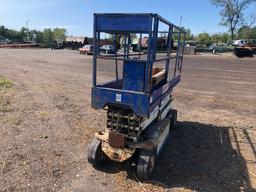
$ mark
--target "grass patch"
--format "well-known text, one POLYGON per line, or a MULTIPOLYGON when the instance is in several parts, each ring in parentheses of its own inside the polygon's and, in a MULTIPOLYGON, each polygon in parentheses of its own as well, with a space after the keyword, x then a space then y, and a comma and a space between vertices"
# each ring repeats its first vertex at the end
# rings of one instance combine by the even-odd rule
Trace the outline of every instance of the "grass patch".
POLYGON ((10 90, 7 90, 13 86, 13 85, 11 81, 3 76, 0 75, 0 112, 5 113, 11 111, 10 102, 10 98, 6 97, 5 98, 5 93, 6 93, 10 90))
POLYGON ((0 75, 0 90, 3 89, 7 89, 11 88, 13 84, 12 83, 11 81, 3 76, 0 75))

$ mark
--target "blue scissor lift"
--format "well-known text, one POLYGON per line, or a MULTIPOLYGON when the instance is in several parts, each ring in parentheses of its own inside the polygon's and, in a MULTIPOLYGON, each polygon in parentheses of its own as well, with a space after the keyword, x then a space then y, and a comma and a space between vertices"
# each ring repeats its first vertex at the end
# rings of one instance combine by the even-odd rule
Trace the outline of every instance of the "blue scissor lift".
POLYGON ((152 173, 157 158, 164 147, 170 134, 170 129, 174 127, 177 117, 177 111, 171 108, 172 96, 173 88, 180 82, 186 33, 183 29, 169 22, 157 14, 111 14, 94 14, 94 39, 93 70, 92 107, 96 109, 103 109, 107 111, 107 124, 104 130, 95 133, 95 137, 88 149, 88 161, 95 167, 99 166, 104 160, 108 159, 118 162, 130 162, 136 169, 137 176, 142 179, 148 179, 152 173), (99 60, 105 62, 107 67, 109 62, 114 62, 115 78, 110 82, 99 83, 98 79, 101 73, 98 68, 99 60), (108 38, 108 43, 112 42, 111 48, 110 54, 104 54, 101 48, 108 38), (138 39, 138 44, 132 47, 132 41, 138 39), (105 34, 105 41, 101 42, 105 34))

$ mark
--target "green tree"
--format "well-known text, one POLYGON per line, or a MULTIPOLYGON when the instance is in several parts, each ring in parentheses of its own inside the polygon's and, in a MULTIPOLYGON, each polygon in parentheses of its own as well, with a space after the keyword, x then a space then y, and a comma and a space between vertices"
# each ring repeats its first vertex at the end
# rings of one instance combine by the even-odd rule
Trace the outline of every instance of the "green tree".
POLYGON ((205 32, 201 33, 200 33, 197 38, 199 43, 203 45, 207 45, 211 44, 212 40, 211 42, 211 38, 209 34, 205 32))
POLYGON ((51 29, 49 28, 45 29, 44 28, 43 35, 43 44, 46 46, 50 47, 52 45, 53 41, 53 33, 51 29))
POLYGON ((246 9, 251 3, 256 2, 256 0, 211 0, 214 5, 221 8, 221 10, 220 14, 222 18, 222 20, 220 24, 228 27, 231 34, 231 40, 233 41, 235 38, 235 33, 237 29, 242 22, 244 18, 244 13, 246 9))
POLYGON ((247 26, 242 26, 238 31, 238 37, 241 39, 256 39, 256 27, 251 27, 251 28, 247 26))
POLYGON ((211 37, 211 41, 214 43, 227 43, 229 39, 229 34, 227 33, 216 33, 218 34, 213 34, 211 37))
POLYGON ((20 34, 22 37, 26 37, 27 33, 26 35, 27 29, 24 27, 23 26, 20 30, 20 34))
POLYGON ((19 32, 22 39, 23 40, 28 40, 27 37, 27 28, 23 27, 22 27, 19 32))
POLYGON ((7 28, 3 27, 5 26, 0 26, 0 35, 4 37, 8 36, 6 35, 7 33, 7 28))
POLYGON ((193 40, 193 34, 191 34, 191 30, 189 29, 185 29, 186 33, 186 40, 193 40))
POLYGON ((221 42, 223 43, 227 43, 229 41, 230 37, 231 36, 227 33, 222 33, 222 34, 220 38, 221 42))
POLYGON ((52 32, 53 36, 53 39, 57 41, 64 41, 66 37, 66 29, 62 28, 54 28, 52 32))

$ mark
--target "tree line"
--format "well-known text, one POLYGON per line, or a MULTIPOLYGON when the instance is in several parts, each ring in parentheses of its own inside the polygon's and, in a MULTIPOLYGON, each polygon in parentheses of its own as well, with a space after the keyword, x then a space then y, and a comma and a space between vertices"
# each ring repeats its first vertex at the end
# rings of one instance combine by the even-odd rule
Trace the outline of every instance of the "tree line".
POLYGON ((16 42, 20 43, 25 42, 34 42, 42 44, 43 46, 50 47, 53 43, 55 41, 64 41, 66 37, 66 29, 62 28, 55 28, 53 29, 47 28, 42 31, 36 30, 27 30, 27 28, 23 27, 18 31, 19 30, 15 30, 9 29, 4 26, 0 26, 0 36, 9 40, 12 42, 16 42))
MULTIPOLYGON (((3 26, 0 26, 0 36, 1 36, 10 40, 13 42, 24 42, 31 41, 42 44, 43 46, 48 47, 52 46, 53 42, 56 41, 64 41, 66 37, 66 29, 62 28, 56 28, 52 29, 48 28, 43 30, 44 31, 35 30, 31 30, 27 31, 26 27, 22 27, 19 31, 15 30, 9 29, 3 26)), ((232 44, 232 35, 228 33, 222 33, 210 34, 206 32, 203 32, 197 35, 193 35, 190 30, 191 29, 185 29, 186 33, 187 33, 186 38, 187 42, 191 42, 196 44, 205 45, 210 45, 214 43, 217 44, 232 44)), ((236 36, 239 39, 256 39, 256 25, 255 27, 251 27, 246 25, 242 25, 237 31, 236 36)), ((175 38, 173 39, 177 39, 177 37, 175 38)))
MULTIPOLYGON (((186 38, 187 42, 197 42, 198 44, 205 45, 218 44, 222 45, 225 44, 229 44, 231 45, 233 43, 232 36, 230 33, 220 33, 210 34, 206 32, 203 32, 197 35, 192 35, 194 34, 189 33, 189 30, 185 30, 187 31, 187 36, 186 38)), ((234 39, 242 39, 247 40, 256 39, 256 26, 251 28, 247 26, 243 25, 245 26, 242 26, 238 29, 236 35, 235 33, 236 38, 234 39)))

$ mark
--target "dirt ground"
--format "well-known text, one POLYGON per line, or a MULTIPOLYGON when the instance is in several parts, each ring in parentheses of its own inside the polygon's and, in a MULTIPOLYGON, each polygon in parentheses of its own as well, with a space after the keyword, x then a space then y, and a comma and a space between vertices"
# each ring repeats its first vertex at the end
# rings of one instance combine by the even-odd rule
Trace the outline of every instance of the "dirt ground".
MULTIPOLYGON (((92 56, 79 55, 76 51, 60 50, 55 51, 39 49, 0 49, 0 74, 13 82, 12 88, 0 90, 0 191, 6 192, 41 191, 58 191, 62 192, 71 191, 77 192, 104 191, 207 191, 219 192, 256 191, 256 58, 238 59, 234 57, 212 56, 187 56, 184 61, 184 69, 181 82, 174 92, 174 106, 179 112, 177 128, 172 132, 172 136, 157 165, 153 178, 146 183, 138 182, 131 169, 125 165, 108 164, 105 169, 100 171, 93 169, 86 159, 86 149, 96 130, 104 129, 105 123, 105 113, 101 111, 96 111, 90 108, 90 91, 92 75, 92 56)), ((109 71, 107 66, 104 71, 109 71)))

